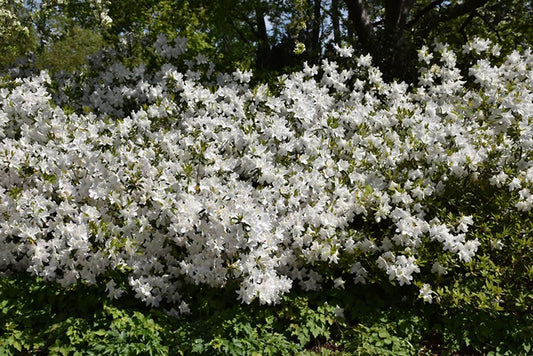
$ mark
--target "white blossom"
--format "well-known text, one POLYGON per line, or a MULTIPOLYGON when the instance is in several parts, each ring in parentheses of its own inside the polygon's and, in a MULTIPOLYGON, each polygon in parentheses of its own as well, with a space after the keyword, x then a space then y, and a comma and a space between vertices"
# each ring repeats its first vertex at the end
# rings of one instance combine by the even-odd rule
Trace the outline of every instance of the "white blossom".
MULTIPOLYGON (((381 277, 401 285, 421 282, 420 252, 430 240, 456 262, 471 262, 482 244, 470 234, 479 220, 460 211, 438 220, 433 202, 445 199, 456 181, 479 182, 481 189, 501 189, 510 195, 515 210, 530 211, 533 207, 533 167, 526 157, 531 157, 532 111, 531 52, 514 52, 500 64, 479 58, 469 70, 469 78, 463 78, 456 67, 457 57, 448 46, 437 44, 433 53, 426 46, 418 53, 423 65, 418 85, 385 81, 369 55, 357 57, 351 70, 325 59, 320 66, 304 64, 302 71, 280 77, 276 89, 265 84, 252 88, 252 73, 240 70, 203 80, 206 57, 187 62, 185 71, 179 73, 177 63, 186 49, 186 39, 159 36, 152 47, 160 61, 173 61, 153 70, 144 65, 131 68, 117 62, 84 76, 62 73, 53 78, 45 72, 0 82, 0 268, 26 271, 67 287, 81 281, 91 284, 104 283, 108 298, 118 298, 128 290, 148 305, 173 304, 172 315, 189 314, 190 309, 179 293, 183 287, 204 284, 217 289, 236 284, 236 298, 245 303, 275 304, 297 284, 305 290, 320 290, 330 280, 336 288, 381 277), (351 279, 330 270, 322 273, 317 264, 349 269, 351 279), (121 286, 107 276, 109 271, 120 274, 129 285, 121 286)), ((467 52, 497 53, 497 47, 478 39, 465 47, 467 52)), ((452 268, 434 261, 430 272, 440 275, 454 272, 452 268)), ((434 294, 428 284, 420 289, 421 299, 430 303, 434 294)), ((337 47, 341 56, 353 56, 350 47, 337 47)), ((492 241, 491 249, 505 249, 503 241, 492 241)))
POLYGON ((429 303, 431 304, 433 300, 433 295, 431 294, 435 293, 431 290, 431 286, 428 284, 424 284, 420 289, 419 294, 420 298, 422 298, 424 302, 429 303))

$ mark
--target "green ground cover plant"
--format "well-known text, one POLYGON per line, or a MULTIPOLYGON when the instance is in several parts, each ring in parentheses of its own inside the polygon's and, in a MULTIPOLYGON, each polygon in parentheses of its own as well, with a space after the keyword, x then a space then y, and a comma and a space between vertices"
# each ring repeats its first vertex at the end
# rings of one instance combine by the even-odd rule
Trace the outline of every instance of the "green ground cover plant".
POLYGON ((19 275, 1 279, 0 352, 7 355, 35 354, 52 355, 195 355, 408 355, 461 354, 526 355, 531 351, 532 321, 531 313, 487 310, 458 305, 452 308, 425 304, 413 299, 408 290, 400 294, 392 288, 386 289, 374 286, 318 294, 296 293, 286 296, 280 306, 236 305, 232 302, 232 296, 213 290, 197 290, 203 297, 195 315, 178 319, 169 316, 159 309, 148 308, 131 296, 114 302, 102 297, 103 293, 95 287, 79 286, 66 290, 26 275, 19 275), (345 306, 341 317, 338 305, 345 306))

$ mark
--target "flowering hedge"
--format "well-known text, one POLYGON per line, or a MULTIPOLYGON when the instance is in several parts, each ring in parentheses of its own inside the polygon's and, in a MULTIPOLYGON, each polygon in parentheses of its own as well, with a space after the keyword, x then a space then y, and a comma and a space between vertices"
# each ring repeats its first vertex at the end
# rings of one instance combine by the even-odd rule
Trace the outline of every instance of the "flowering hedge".
MULTIPOLYGON (((109 298, 118 298, 130 288, 147 305, 173 304, 181 314, 190 311, 182 292, 191 284, 234 289, 242 302, 275 303, 296 284, 305 290, 318 290, 328 283, 340 288, 344 283, 389 282, 400 285, 416 283, 425 302, 432 302, 432 280, 473 259, 482 242, 468 234, 472 225, 477 223, 471 215, 459 210, 442 214, 439 208, 459 182, 472 182, 488 189, 507 190, 515 210, 528 212, 533 206, 531 190, 533 179, 533 54, 529 51, 500 58, 497 46, 478 39, 467 44, 462 52, 478 57, 464 78, 456 65, 456 55, 447 46, 438 44, 432 52, 422 47, 419 86, 384 82, 368 55, 353 59, 351 48, 338 48, 339 55, 352 63, 351 69, 342 69, 331 60, 279 78, 279 85, 251 84, 252 73, 238 70, 231 74, 214 74, 206 58, 179 62, 186 49, 186 40, 178 38, 173 43, 161 36, 151 49, 157 64, 129 67, 97 57, 90 67, 77 74, 27 75, 16 69, 0 83, 0 271, 26 271, 67 287, 78 282, 105 285, 109 298)), ((497 240, 489 248, 505 250, 505 242, 497 240)))

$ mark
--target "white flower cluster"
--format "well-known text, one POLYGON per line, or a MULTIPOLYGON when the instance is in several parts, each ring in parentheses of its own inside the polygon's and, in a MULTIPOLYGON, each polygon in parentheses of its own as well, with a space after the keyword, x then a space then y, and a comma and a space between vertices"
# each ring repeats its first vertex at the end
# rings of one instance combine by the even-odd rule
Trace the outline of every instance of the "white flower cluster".
MULTIPOLYGON (((327 279, 340 288, 349 274, 355 283, 365 283, 372 273, 382 273, 400 284, 411 284, 419 271, 418 252, 427 243, 437 243, 463 261, 471 261, 480 243, 468 237, 469 227, 476 222, 469 216, 458 215, 453 222, 440 222, 432 213, 432 202, 445 199, 449 182, 458 179, 484 180, 507 190, 516 198, 516 208, 525 211, 533 208, 531 189, 533 181, 533 54, 512 53, 500 67, 481 59, 469 70, 476 83, 468 87, 455 66, 455 55, 447 46, 437 45, 434 61, 424 48, 420 85, 414 89, 401 82, 385 83, 368 56, 354 59, 354 70, 339 70, 337 64, 325 60, 321 68, 306 66, 303 71, 284 76, 275 90, 266 85, 249 86, 251 73, 241 71, 216 77, 216 82, 203 85, 193 68, 183 74, 170 64, 163 65, 157 73, 149 73, 144 66, 129 68, 117 63, 98 73, 54 80, 46 74, 2 82, 0 90, 0 271, 23 270, 67 286, 80 282, 105 285, 109 298, 117 298, 129 287, 146 304, 156 306, 163 302, 178 305, 181 313, 189 310, 180 293, 189 284, 204 284, 213 287, 236 286, 238 298, 246 304, 257 298, 262 303, 275 303, 296 283, 306 290, 318 290, 327 279), (388 226, 389 235, 373 236, 364 224, 388 226), (345 275, 330 275, 318 267, 327 265, 345 275)), ((167 46, 161 38, 155 46, 163 58, 173 57, 176 46, 167 46)), ((447 274, 446 268, 435 262, 432 271, 438 274, 447 274)), ((429 284, 421 293, 425 300, 432 301, 429 284)))
POLYGON ((4 39, 8 39, 15 33, 20 33, 29 34, 30 30, 20 20, 13 8, 19 6, 23 6, 22 0, 7 1, 9 0, 0 0, 0 38, 4 39))
POLYGON ((164 58, 168 59, 177 58, 181 55, 186 52, 187 48, 187 39, 179 36, 174 39, 173 44, 169 43, 168 38, 163 34, 159 34, 156 41, 154 45, 155 51, 156 53, 164 58))
MULTIPOLYGON (((109 14, 108 7, 111 1, 109 0, 90 0, 87 1, 93 13, 94 19, 98 20, 103 27, 109 26, 113 21, 109 14)), ((77 5, 76 1, 70 0, 50 0, 48 1, 38 1, 37 4, 41 11, 49 11, 58 5, 63 6, 73 5, 77 5)), ((15 0, 15 2, 24 3, 23 1, 19 0, 15 0)), ((0 0, 0 3, 4 0, 0 0)))

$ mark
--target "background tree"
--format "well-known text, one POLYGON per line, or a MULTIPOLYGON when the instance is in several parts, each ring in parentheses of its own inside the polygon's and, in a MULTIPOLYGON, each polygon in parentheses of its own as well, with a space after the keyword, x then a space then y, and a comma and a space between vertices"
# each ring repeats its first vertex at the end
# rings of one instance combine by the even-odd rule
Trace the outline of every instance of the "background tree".
POLYGON ((471 0, 467 1, 421 0, 387 0, 383 1, 345 0, 349 19, 355 35, 351 40, 359 48, 372 54, 377 63, 389 78, 395 77, 411 80, 416 76, 415 68, 416 50, 430 38, 448 43, 457 49, 470 38, 477 36, 488 38, 504 46, 504 51, 509 51, 517 47, 532 43, 532 10, 531 1, 517 1, 471 0))
MULTIPOLYGON (((318 64, 323 58, 333 56, 332 43, 346 43, 352 45, 358 54, 370 53, 388 80, 395 78, 412 82, 416 77, 417 49, 433 40, 443 41, 458 49, 469 39, 475 36, 484 37, 501 44, 503 53, 532 44, 533 34, 532 2, 520 0, 275 0, 222 0, 218 1, 200 0, 124 0, 106 1, 86 0, 16 1, 1 0, 5 10, 1 14, 3 35, 0 40, 5 53, 0 64, 12 62, 13 58, 36 48, 38 53, 45 53, 47 64, 54 59, 52 44, 79 37, 82 33, 95 46, 116 46, 127 38, 138 38, 133 51, 140 61, 146 55, 142 37, 149 37, 153 39, 162 32, 170 38, 182 36, 187 38, 191 56, 197 53, 207 54, 220 70, 231 70, 237 66, 252 69, 260 76, 270 77, 300 67, 304 61, 318 64), (295 55, 296 45, 306 49, 299 55, 295 55), (96 37, 89 38, 89 32, 104 40, 96 44, 96 37), (23 19, 24 26, 16 25, 23 19)), ((51 67, 59 68, 60 64, 51 67)))
POLYGON ((79 27, 72 27, 66 35, 52 43, 47 50, 42 53, 37 60, 37 64, 39 68, 48 69, 54 71, 64 70, 69 71, 75 70, 81 66, 86 62, 86 56, 97 53, 104 45, 104 41, 100 35, 90 30, 79 27), (62 60, 58 61, 59 57, 62 60))
MULTIPOLYGON (((501 44, 505 52, 533 43, 533 21, 531 1, 509 0, 500 1, 492 0, 447 1, 441 0, 287 0, 267 1, 261 0, 217 1, 193 0, 183 1, 167 0, 153 8, 149 32, 153 34, 163 31, 170 33, 182 33, 189 38, 193 38, 193 50, 210 50, 223 68, 241 65, 260 71, 282 72, 300 66, 305 61, 317 63, 323 58, 331 55, 331 44, 345 42, 353 45, 359 54, 370 53, 388 79, 396 78, 412 82, 417 75, 416 68, 417 50, 430 39, 446 42, 458 49, 470 38, 477 36, 489 38, 493 41, 501 44), (293 52, 297 43, 304 44, 306 49, 299 57, 293 52), (200 34, 202 41, 195 43, 194 38, 200 34)), ((123 32, 127 27, 115 28, 117 33, 123 32)), ((148 28, 141 24, 139 28, 148 28)))
POLYGON ((35 34, 32 30, 32 28, 27 26, 30 14, 20 1, 4 0, 0 0, 0 68, 12 63, 16 58, 25 54, 35 49, 36 41, 35 34))

